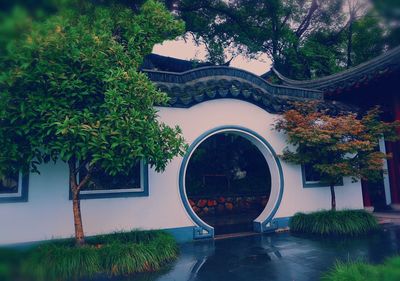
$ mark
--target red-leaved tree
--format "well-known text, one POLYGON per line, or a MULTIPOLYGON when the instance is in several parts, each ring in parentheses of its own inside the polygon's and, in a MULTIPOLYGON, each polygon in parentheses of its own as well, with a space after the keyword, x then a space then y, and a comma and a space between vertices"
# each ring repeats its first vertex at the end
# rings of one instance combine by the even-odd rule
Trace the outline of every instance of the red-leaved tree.
POLYGON ((283 115, 274 125, 275 129, 286 134, 288 146, 283 151, 282 159, 295 164, 309 165, 320 174, 321 181, 330 186, 331 196, 331 209, 336 211, 335 186, 342 181, 342 177, 351 177, 355 181, 360 179, 369 180, 377 180, 382 174, 384 160, 389 156, 379 151, 379 139, 384 136, 386 140, 392 141, 397 139, 395 128, 399 126, 399 122, 387 123, 380 120, 380 111, 377 107, 370 110, 361 116, 354 113, 343 113, 335 116, 330 114, 325 110, 319 110, 318 104, 314 102, 307 103, 295 103, 293 109, 286 111, 283 115))

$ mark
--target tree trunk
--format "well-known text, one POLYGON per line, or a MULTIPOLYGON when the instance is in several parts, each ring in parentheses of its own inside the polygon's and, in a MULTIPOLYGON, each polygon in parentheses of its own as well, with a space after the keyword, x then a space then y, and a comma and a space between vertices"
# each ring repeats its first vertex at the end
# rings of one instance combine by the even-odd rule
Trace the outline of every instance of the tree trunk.
POLYGON ((352 51, 352 46, 353 28, 353 23, 351 20, 349 27, 348 33, 347 52, 347 69, 349 69, 352 65, 352 61, 351 57, 352 51))
POLYGON ((277 28, 276 22, 273 18, 272 23, 272 31, 273 29, 272 38, 272 55, 273 63, 276 63, 278 59, 278 40, 279 36, 278 32, 279 32, 277 28))
POLYGON ((68 161, 69 166, 70 178, 70 186, 72 195, 73 207, 73 214, 75 231, 75 235, 76 245, 79 247, 85 244, 85 239, 82 220, 80 204, 80 200, 79 196, 81 188, 88 182, 91 176, 92 167, 89 168, 86 175, 83 180, 78 183, 77 178, 80 169, 85 166, 86 161, 82 161, 79 167, 76 167, 76 162, 75 158, 68 161))
POLYGON ((331 197, 331 210, 334 211, 336 210, 336 199, 335 194, 334 185, 330 185, 331 197))
POLYGON ((73 212, 75 231, 75 237, 77 246, 81 246, 85 244, 85 241, 83 227, 81 214, 80 203, 79 194, 79 190, 72 190, 73 198, 73 212))

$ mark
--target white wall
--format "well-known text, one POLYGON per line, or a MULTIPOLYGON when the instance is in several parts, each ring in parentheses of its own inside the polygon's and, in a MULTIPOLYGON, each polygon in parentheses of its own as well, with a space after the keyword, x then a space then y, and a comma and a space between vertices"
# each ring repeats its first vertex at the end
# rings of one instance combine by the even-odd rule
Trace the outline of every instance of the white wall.
MULTIPOLYGON (((181 157, 176 157, 162 174, 149 170, 149 197, 141 197, 82 200, 82 212, 84 228, 87 235, 137 228, 147 229, 184 227, 194 225, 186 212, 180 198, 178 185, 181 157)), ((72 203, 69 199, 67 165, 60 163, 56 165, 48 164, 40 167, 41 175, 31 174, 29 181, 29 193, 28 202, 16 203, 0 203, 0 244, 5 244, 43 240, 53 238, 69 237, 73 235, 72 203)), ((168 108, 159 108, 160 120, 170 125, 179 125, 182 129, 186 140, 189 144, 206 131, 221 126, 232 125, 245 127, 259 134, 269 142, 279 155, 285 145, 283 136, 272 129, 272 125, 278 116, 270 114, 255 105, 242 101, 230 99, 221 99, 201 103, 188 109, 168 108)), ((301 167, 281 162, 285 181, 283 197, 275 218, 292 216, 296 211, 310 211, 330 208, 330 193, 329 188, 302 188, 301 167)), ((360 183, 351 183, 351 179, 344 179, 345 186, 337 187, 337 208, 363 208, 361 188, 360 183)))
MULTIPOLYGON (((279 115, 271 114, 260 108, 252 104, 243 101, 230 99, 221 99, 201 103, 189 109, 181 109, 161 108, 160 113, 162 120, 170 125, 179 125, 183 130, 186 141, 190 144, 203 133, 217 127, 229 125, 241 126, 256 132, 269 142, 277 154, 281 153, 286 144, 285 140, 283 135, 273 130, 273 124, 279 115)), ((310 211, 330 208, 330 192, 329 187, 313 188, 303 188, 302 183, 302 175, 300 166, 289 164, 281 161, 284 177, 284 193, 282 198, 281 205, 275 217, 285 217, 290 216, 299 211, 310 211)), ((336 187, 337 207, 339 209, 347 208, 362 209, 363 207, 361 188, 360 182, 352 183, 350 178, 344 178, 344 186, 336 187)))

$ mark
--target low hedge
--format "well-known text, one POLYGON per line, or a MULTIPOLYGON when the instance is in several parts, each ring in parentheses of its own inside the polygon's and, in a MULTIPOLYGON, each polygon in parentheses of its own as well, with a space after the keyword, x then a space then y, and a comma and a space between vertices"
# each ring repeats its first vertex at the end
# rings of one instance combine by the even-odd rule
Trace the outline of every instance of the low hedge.
POLYGON ((307 214, 303 213, 298 213, 293 216, 288 224, 292 233, 300 233, 322 235, 328 235, 341 236, 345 235, 350 236, 355 236, 369 233, 370 232, 379 229, 377 221, 373 215, 363 210, 343 210, 339 211, 320 211, 307 214))
POLYGON ((373 281, 396 281, 400 280, 400 256, 392 257, 382 264, 376 265, 372 265, 367 263, 361 262, 346 262, 348 263, 339 262, 335 265, 333 269, 326 274, 320 279, 323 281, 366 281, 364 280, 373 281))
POLYGON ((11 275, 15 279, 40 281, 63 280, 80 280, 84 278, 91 278, 99 275, 114 276, 127 275, 140 272, 145 272, 159 270, 162 266, 176 258, 178 254, 178 247, 173 237, 165 232, 159 231, 131 231, 91 237, 87 239, 86 245, 81 247, 75 247, 74 240, 72 239, 49 242, 19 253, 20 259, 8 264, 0 261, 0 275, 3 270, 6 277, 11 275))

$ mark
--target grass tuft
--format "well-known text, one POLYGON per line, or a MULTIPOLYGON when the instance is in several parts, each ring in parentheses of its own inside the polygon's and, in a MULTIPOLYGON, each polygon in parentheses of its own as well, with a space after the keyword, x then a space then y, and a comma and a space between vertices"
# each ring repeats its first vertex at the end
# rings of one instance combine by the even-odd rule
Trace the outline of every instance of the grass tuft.
POLYGON ((342 236, 354 236, 366 234, 379 229, 377 221, 373 215, 363 210, 344 210, 340 211, 320 211, 307 214, 301 213, 294 214, 289 223, 290 230, 294 233, 298 233, 313 234, 325 236, 325 235, 342 236))
POLYGON ((392 257, 382 264, 378 265, 373 265, 363 262, 349 262, 345 263, 341 262, 337 262, 332 269, 321 278, 322 281, 366 281, 364 280, 373 281, 396 281, 400 280, 400 257, 392 257))
POLYGON ((6 256, 12 253, 16 256, 16 251, 2 249, 0 252, 0 280, 13 280, 18 278, 22 280, 47 281, 58 280, 80 280, 100 275, 109 276, 114 276, 127 275, 135 273, 159 270, 163 266, 177 257, 178 253, 178 247, 173 237, 165 232, 159 231, 132 231, 130 232, 122 232, 105 235, 101 235, 87 238, 87 244, 79 248, 75 247, 74 240, 70 239, 49 242, 38 246, 24 252, 19 253, 19 259, 15 258, 13 262, 2 262, 1 257, 6 256))
POLYGON ((12 278, 17 275, 19 266, 20 266, 21 257, 21 253, 18 251, 11 249, 5 248, 0 251, 0 280, 10 281, 14 279, 12 278))

